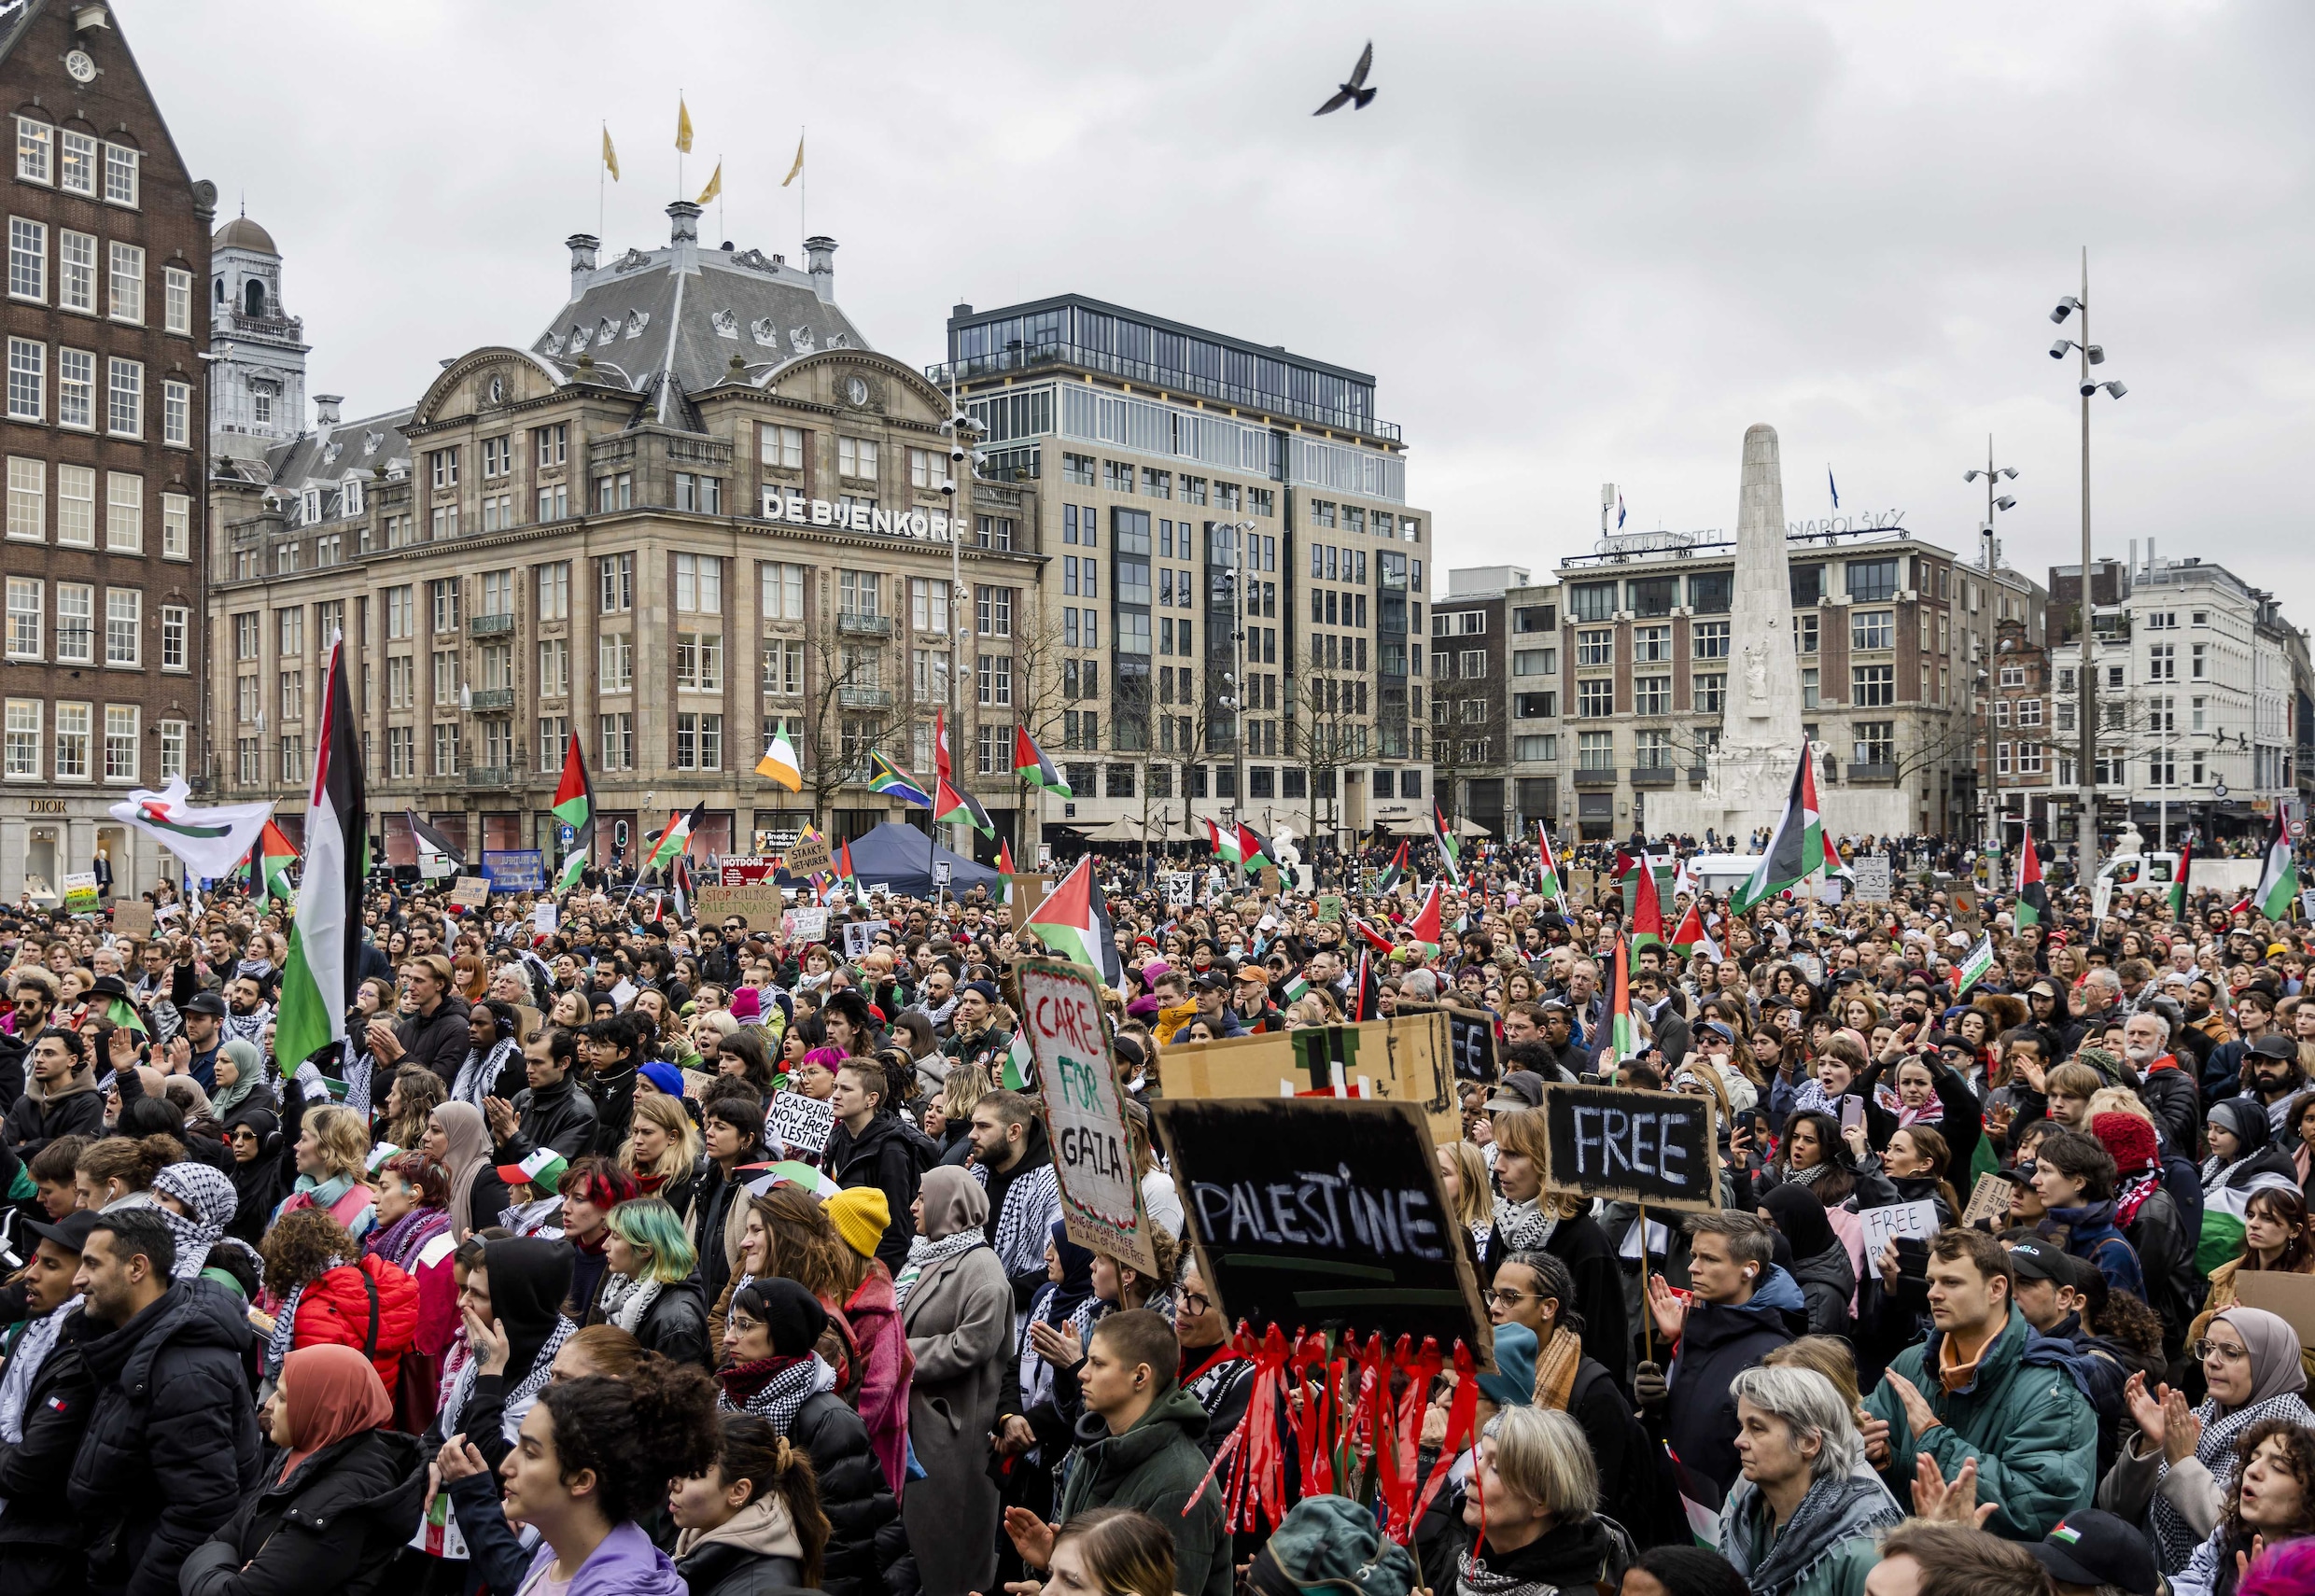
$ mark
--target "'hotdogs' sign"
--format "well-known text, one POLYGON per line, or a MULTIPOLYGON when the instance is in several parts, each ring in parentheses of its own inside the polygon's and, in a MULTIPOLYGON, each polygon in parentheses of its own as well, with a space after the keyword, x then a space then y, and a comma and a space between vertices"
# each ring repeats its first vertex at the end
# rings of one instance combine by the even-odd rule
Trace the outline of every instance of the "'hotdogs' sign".
POLYGON ((1339 1327, 1383 1337, 1436 1337, 1442 1349, 1461 1338, 1483 1361, 1491 1360, 1491 1341, 1474 1269, 1441 1186, 1430 1127, 1421 1108, 1411 1101, 1322 1098, 1165 1099, 1152 1105, 1181 1191, 1208 1291, 1228 1320, 1277 1324, 1286 1333, 1339 1327))
POLYGON ((1126 1261, 1148 1278, 1157 1274, 1133 1139, 1104 1026, 1100 990, 1081 967, 1062 960, 1031 959, 1018 965, 1024 1028, 1033 1057, 1066 1233, 1073 1242, 1126 1261))
POLYGON ((1543 1088, 1549 1157, 1543 1183, 1551 1192, 1633 1201, 1676 1210, 1705 1211, 1720 1207, 1713 1099, 1682 1094, 1620 1087, 1556 1085, 1543 1088))

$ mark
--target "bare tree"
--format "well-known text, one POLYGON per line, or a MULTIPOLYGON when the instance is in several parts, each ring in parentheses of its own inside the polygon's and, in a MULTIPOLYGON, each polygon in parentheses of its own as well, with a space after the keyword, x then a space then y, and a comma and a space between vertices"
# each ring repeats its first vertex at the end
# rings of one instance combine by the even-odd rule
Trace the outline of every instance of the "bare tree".
POLYGON ((889 617, 829 613, 823 609, 806 629, 805 709, 796 741, 805 791, 810 801, 815 826, 832 824, 832 805, 838 789, 865 780, 868 752, 882 735, 895 694, 886 686, 885 661, 892 624, 889 617))
POLYGON ((1368 757, 1372 735, 1369 699, 1370 682, 1366 673, 1329 665, 1314 637, 1297 669, 1289 675, 1292 717, 1288 724, 1289 754, 1305 773, 1306 833, 1314 837, 1323 824, 1330 842, 1340 828, 1341 806, 1340 773, 1353 763, 1368 757))
MULTIPOLYGON (((1460 818, 1463 780, 1475 777, 1501 777, 1507 770, 1508 699, 1490 682, 1435 674, 1431 682, 1431 759, 1434 791, 1442 812, 1451 819, 1460 818)), ((1436 650, 1432 655, 1435 673, 1452 656, 1436 650)))

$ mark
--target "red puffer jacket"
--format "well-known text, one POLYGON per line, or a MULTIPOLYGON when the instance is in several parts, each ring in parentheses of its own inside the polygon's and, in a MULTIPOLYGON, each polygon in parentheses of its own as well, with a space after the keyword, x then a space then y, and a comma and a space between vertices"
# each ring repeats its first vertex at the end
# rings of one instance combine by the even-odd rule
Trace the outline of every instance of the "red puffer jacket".
POLYGON ((420 1297, 416 1281, 400 1267, 374 1256, 363 1256, 358 1265, 340 1265, 310 1283, 298 1299, 292 1348, 336 1343, 366 1351, 389 1394, 395 1390, 401 1355, 414 1346, 420 1297))

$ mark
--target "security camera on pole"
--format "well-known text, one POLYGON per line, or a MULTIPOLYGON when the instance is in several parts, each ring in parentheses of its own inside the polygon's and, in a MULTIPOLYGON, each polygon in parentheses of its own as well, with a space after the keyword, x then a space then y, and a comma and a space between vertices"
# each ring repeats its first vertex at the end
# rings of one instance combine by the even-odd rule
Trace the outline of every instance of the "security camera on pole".
POLYGON ((2078 701, 2080 718, 2079 823, 2079 882, 2085 889, 2096 880, 2098 864, 2098 784, 2096 773, 2095 645, 2093 624, 2090 468, 2090 399, 2101 386, 2116 400, 2128 391, 2121 381, 2096 382, 2089 370, 2106 359, 2103 347, 2090 342, 2086 245, 2082 252, 2082 288, 2079 296, 2063 297, 2050 314, 2051 322, 2063 325, 2070 314, 2080 312, 2080 342, 2059 338, 2048 351, 2053 358, 2062 358, 2070 348, 2079 354, 2078 388, 2081 399, 2082 505, 2080 589, 2081 650, 2078 701))

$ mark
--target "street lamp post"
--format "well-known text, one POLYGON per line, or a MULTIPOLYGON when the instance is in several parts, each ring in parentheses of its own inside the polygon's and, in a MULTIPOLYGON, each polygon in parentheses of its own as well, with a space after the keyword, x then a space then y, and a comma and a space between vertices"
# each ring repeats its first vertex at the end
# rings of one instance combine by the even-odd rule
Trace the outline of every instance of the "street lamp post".
POLYGON ((2090 446, 2090 399, 2102 385, 2115 400, 2125 396, 2127 388, 2120 381, 2094 382, 2089 368, 2105 360, 2103 347, 2090 342, 2086 245, 2082 252, 2081 295, 2063 297, 2050 315, 2051 322, 2062 325, 2074 311, 2081 315, 2079 342, 2060 338, 2050 348, 2052 358, 2062 358, 2070 348, 2079 355, 2078 387, 2081 399, 2081 537, 2080 614, 2082 629, 2078 703, 2081 714, 2079 791, 2081 827, 2078 842, 2080 885, 2087 891, 2095 879, 2098 861, 2097 823, 2095 639, 2093 634, 2090 446))
POLYGON ((1233 714, 1233 823, 1242 819, 1246 811, 1245 776, 1246 703, 1247 678, 1243 642, 1246 636, 1243 576, 1247 536, 1256 528, 1252 521, 1212 525, 1208 537, 1228 532, 1231 541, 1231 563, 1223 575, 1228 587, 1231 613, 1231 670, 1224 675, 1228 694, 1217 701, 1233 714))

